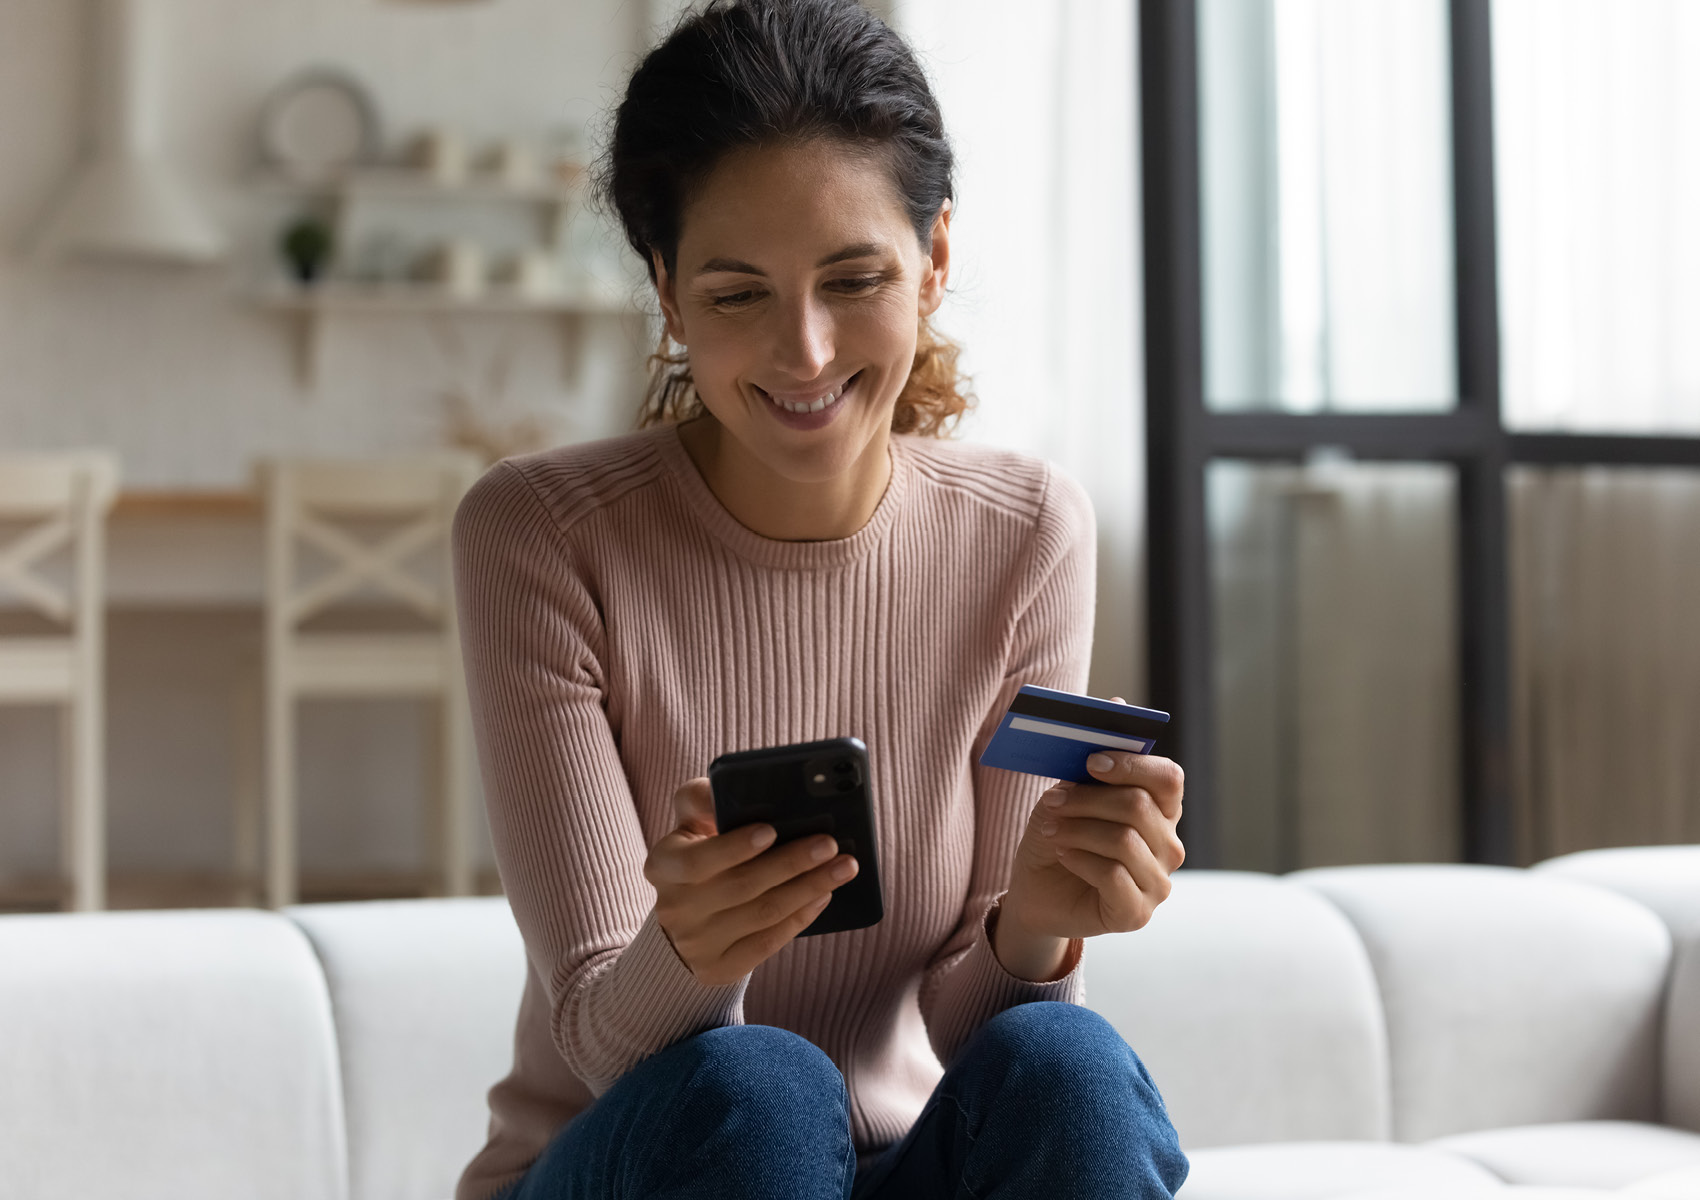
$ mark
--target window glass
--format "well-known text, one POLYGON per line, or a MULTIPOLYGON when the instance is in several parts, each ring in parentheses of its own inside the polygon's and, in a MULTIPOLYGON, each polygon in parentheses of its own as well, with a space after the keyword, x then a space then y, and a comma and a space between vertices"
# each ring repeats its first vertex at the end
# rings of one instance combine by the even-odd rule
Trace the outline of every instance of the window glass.
POLYGON ((1199 0, 1198 14, 1205 397, 1211 408, 1296 411, 1431 411, 1453 407, 1456 393, 1448 18, 1445 0, 1199 0))
POLYGON ((1455 475, 1450 467, 1429 464, 1289 466, 1218 461, 1206 475, 1214 602, 1217 787, 1223 867, 1275 871, 1337 863, 1454 860, 1459 853, 1458 658, 1456 630, 1455 475))
POLYGON ((1524 863, 1580 849, 1616 845, 1700 842, 1700 739, 1696 739, 1695 714, 1700 711, 1700 624, 1694 617, 1700 591, 1700 471, 1587 468, 1518 468, 1509 473, 1509 503, 1514 791, 1518 858, 1524 863))
POLYGON ((1690 0, 1496 0, 1492 9, 1499 276, 1505 423, 1516 429, 1700 433, 1700 71, 1700 5, 1690 0))

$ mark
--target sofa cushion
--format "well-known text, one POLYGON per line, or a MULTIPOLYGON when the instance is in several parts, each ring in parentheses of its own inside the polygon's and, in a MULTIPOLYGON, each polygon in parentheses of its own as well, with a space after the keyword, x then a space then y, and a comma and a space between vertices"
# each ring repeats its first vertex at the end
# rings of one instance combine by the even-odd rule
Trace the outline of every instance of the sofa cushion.
POLYGON ((1437 1149, 1376 1142, 1298 1142, 1279 1144, 1225 1147, 1189 1152, 1191 1171, 1176 1200, 1332 1200, 1350 1193, 1378 1187, 1405 1186, 1432 1189, 1432 1196, 1450 1199, 1478 1188, 1499 1190, 1500 1180, 1479 1165, 1437 1149))
POLYGON ((1478 1162, 1511 1183, 1618 1189, 1679 1167, 1700 1167, 1700 1135, 1659 1125, 1630 1122, 1601 1121, 1560 1123, 1481 1131, 1439 1139, 1429 1144, 1478 1162))
POLYGON ((1638 901, 1655 911, 1670 929, 1677 944, 1666 1006, 1663 1099, 1664 1122, 1700 1132, 1700 845, 1595 850, 1566 855, 1539 864, 1535 870, 1605 887, 1638 901))
POLYGON ((127 1200, 289 1200, 345 1196, 346 1161, 335 1035, 320 967, 300 930, 276 914, 249 911, 7 916, 0 919, 0 1179, 0 1192, 17 1197, 123 1197, 127 1200))
POLYGON ((306 933, 322 962, 336 1019, 348 1126, 350 1200, 417 1200, 450 1195, 464 1166, 484 1143, 488 1121, 487 1090, 507 1072, 527 960, 506 899, 498 898, 390 901, 296 906, 285 911, 306 933))
POLYGON ((1176 875, 1172 894, 1142 931, 1091 939, 1086 955, 1087 1003, 1115 1026, 1152 1071, 1185 1148, 1283 1140, 1384 1139, 1388 1136, 1387 1053, 1379 999, 1367 956, 1350 923, 1314 893, 1269 876, 1248 873, 1183 870, 1176 875))
POLYGON ((1364 940, 1380 986, 1388 1026, 1395 1140, 1413 1142, 1483 1129, 1578 1120, 1651 1120, 1657 1118, 1660 1023, 1672 939, 1664 925, 1646 908, 1598 888, 1508 868, 1453 865, 1326 868, 1288 877, 1323 894, 1347 914, 1364 940))
POLYGON ((1530 871, 1588 882, 1624 894, 1656 911, 1679 939, 1700 939, 1700 845, 1675 845, 1591 850, 1564 855, 1536 864, 1530 871))
POLYGON ((1496 1183, 1488 1186, 1477 1186, 1456 1192, 1417 1185, 1406 1188, 1371 1188, 1366 1192, 1354 1192, 1335 1200, 1605 1200, 1618 1194, 1614 1192, 1599 1192, 1593 1188, 1527 1188, 1510 1183, 1496 1183))
POLYGON ((1682 1168, 1643 1180, 1619 1191, 1617 1196, 1636 1200, 1693 1200, 1700 1195, 1700 1167, 1682 1168))

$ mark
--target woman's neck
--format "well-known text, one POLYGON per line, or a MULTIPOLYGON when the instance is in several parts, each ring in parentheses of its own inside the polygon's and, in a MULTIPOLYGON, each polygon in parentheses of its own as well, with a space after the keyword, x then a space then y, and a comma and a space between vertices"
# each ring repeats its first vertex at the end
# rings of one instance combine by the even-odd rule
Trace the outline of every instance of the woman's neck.
POLYGON ((678 426, 680 440, 700 475, 719 502, 740 524, 763 537, 785 541, 827 541, 850 537, 867 524, 884 495, 892 473, 888 433, 881 431, 849 470, 822 482, 800 482, 778 475, 748 451, 711 416, 704 416, 678 426))

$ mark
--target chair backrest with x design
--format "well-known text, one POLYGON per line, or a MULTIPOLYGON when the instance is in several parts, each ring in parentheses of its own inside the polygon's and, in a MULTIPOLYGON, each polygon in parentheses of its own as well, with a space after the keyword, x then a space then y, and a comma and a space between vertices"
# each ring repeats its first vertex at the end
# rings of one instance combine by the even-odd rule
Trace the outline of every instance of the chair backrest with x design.
POLYGON ((281 606, 278 616, 291 629, 335 605, 360 600, 401 604, 434 623, 453 618, 445 552, 455 506, 480 469, 476 461, 461 455, 441 454, 372 462, 325 460, 274 460, 261 466, 267 494, 269 601, 281 606), (310 579, 303 579, 303 550, 310 548, 331 566, 310 579), (428 553, 438 556, 431 583, 409 568, 409 563, 428 553), (363 524, 381 523, 385 526, 376 537, 357 528, 363 524))
POLYGON ((454 511, 483 466, 468 454, 442 452, 403 458, 363 460, 277 459, 259 464, 266 511, 265 780, 267 897, 275 907, 293 902, 297 893, 294 701, 309 696, 433 698, 439 707, 436 823, 441 891, 464 895, 472 889, 468 787, 470 735, 454 605, 449 541, 454 511), (331 630, 313 619, 351 608, 409 611, 429 629, 331 630))
POLYGON ((82 911, 105 906, 104 644, 105 574, 105 520, 116 496, 120 468, 115 454, 91 451, 0 456, 0 605, 11 615, 27 614, 45 619, 50 631, 0 635, 0 703, 63 705, 64 770, 61 780, 61 843, 69 906, 82 911))
POLYGON ((104 597, 104 522, 115 497, 119 472, 116 457, 101 450, 0 456, 0 605, 41 616, 59 628, 54 638, 0 638, 7 647, 0 676, 0 698, 24 701, 67 699, 77 686, 67 673, 74 658, 87 671, 98 670, 104 597), (69 572, 53 571, 53 562, 68 558, 69 572), (47 666, 50 657, 65 666, 47 666))

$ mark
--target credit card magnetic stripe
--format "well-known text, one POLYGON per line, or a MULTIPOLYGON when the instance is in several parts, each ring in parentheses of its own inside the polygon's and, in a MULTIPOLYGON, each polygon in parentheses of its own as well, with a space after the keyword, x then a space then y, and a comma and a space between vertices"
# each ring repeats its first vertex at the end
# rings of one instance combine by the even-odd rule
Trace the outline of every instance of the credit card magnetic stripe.
POLYGON ((1008 710, 1010 714, 1104 731, 1108 733, 1140 738, 1149 743, 1165 731, 1165 722, 1135 713, 1086 705, 1069 700, 1038 695, 1023 688, 1014 698, 1008 710))
POLYGON ((1131 738, 1107 733, 1097 730, 1013 715, 1009 720, 1007 727, 1012 730, 1045 735, 1082 743, 1096 748, 1129 750, 1144 754, 1154 742, 1148 738, 1131 738))

